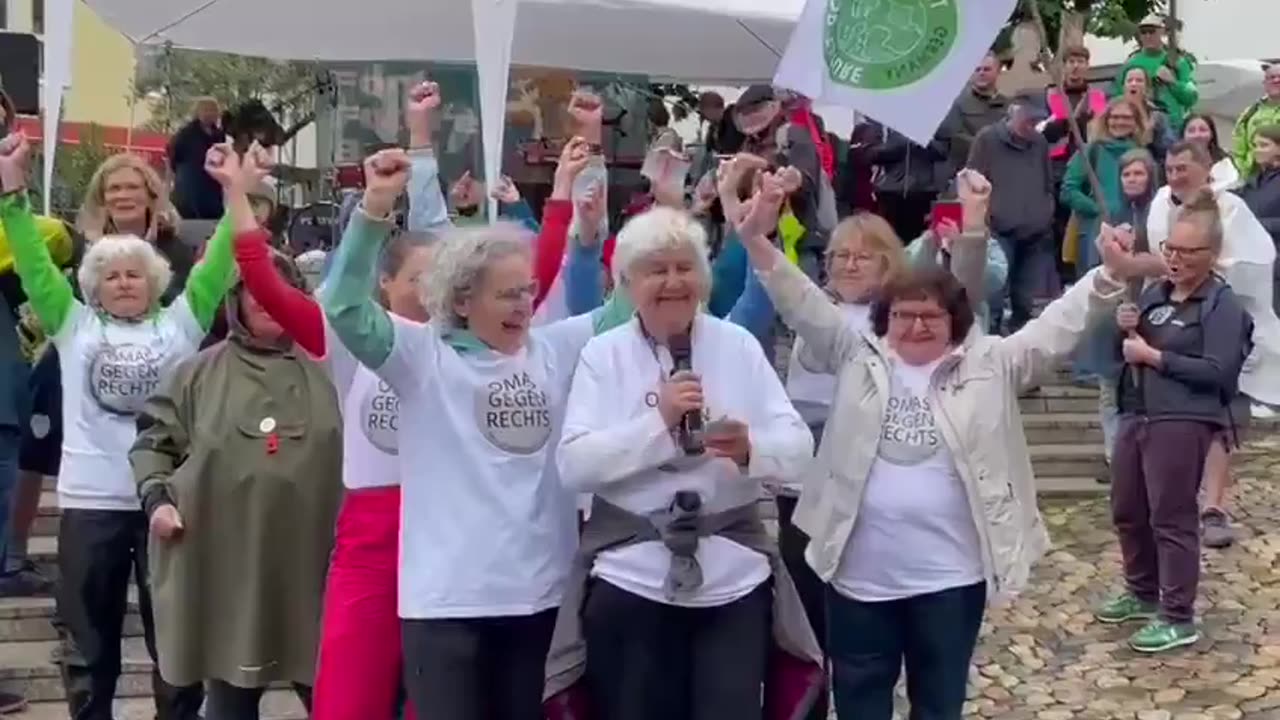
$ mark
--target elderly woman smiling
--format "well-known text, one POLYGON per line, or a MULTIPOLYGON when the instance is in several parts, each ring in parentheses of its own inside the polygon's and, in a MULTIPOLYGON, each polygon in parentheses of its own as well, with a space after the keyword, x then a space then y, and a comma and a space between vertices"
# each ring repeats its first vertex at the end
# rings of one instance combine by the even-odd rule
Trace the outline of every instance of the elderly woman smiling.
POLYGON ((795 592, 777 560, 777 551, 756 513, 764 479, 797 475, 812 457, 812 435, 792 405, 758 341, 747 330, 698 310, 709 293, 710 275, 704 230, 685 212, 658 207, 630 221, 619 234, 614 259, 615 282, 636 302, 636 318, 587 342, 574 377, 558 459, 562 480, 571 489, 595 494, 592 512, 584 528, 581 554, 590 577, 581 616, 587 649, 586 684, 597 712, 612 720, 660 718, 747 720, 763 716, 760 689, 765 679, 774 591, 795 592))
MULTIPOLYGON (((967 290, 949 273, 938 269, 912 272, 888 283, 873 306, 871 332, 853 331, 826 294, 783 258, 764 234, 776 221, 783 190, 771 175, 739 230, 752 262, 783 318, 805 342, 811 359, 837 375, 836 392, 816 462, 808 469, 795 521, 812 538, 805 557, 828 584, 828 653, 832 663, 836 706, 840 717, 887 720, 893 716, 893 690, 905 658, 913 717, 954 718, 961 714, 970 662, 988 596, 1016 591, 1027 582, 1031 566, 1049 544, 1036 504, 1035 486, 1016 396, 1073 348, 1091 321, 1113 311, 1124 292, 1123 279, 1133 263, 1110 227, 1100 242, 1106 268, 1093 271, 1018 332, 1005 339, 985 336, 975 326, 972 299, 983 297, 977 282, 967 290)), ((952 248, 954 262, 965 267, 981 246, 962 240, 952 248)))
MULTIPOLYGON (((508 224, 452 231, 443 237, 425 283, 425 305, 432 322, 424 325, 391 314, 374 300, 375 262, 394 225, 388 217, 409 179, 410 159, 401 149, 381 152, 366 162, 367 185, 361 206, 353 215, 319 300, 341 343, 399 396, 401 443, 398 456, 402 489, 399 570, 399 606, 406 686, 412 703, 440 720, 521 720, 540 717, 546 658, 576 540, 575 497, 561 488, 552 458, 560 430, 569 383, 581 349, 595 330, 592 316, 582 315, 530 330, 537 290, 527 232, 508 224)), ((551 198, 568 201, 575 176, 591 159, 584 142, 575 138, 557 170, 551 198)))
MULTIPOLYGON (((58 503, 62 511, 58 560, 61 579, 56 608, 78 652, 64 659, 75 717, 109 717, 121 665, 121 631, 131 576, 137 575, 141 613, 148 646, 154 658, 154 634, 147 569, 147 523, 131 473, 128 453, 137 433, 135 417, 148 397, 158 389, 178 362, 195 353, 234 277, 229 233, 216 233, 201 262, 196 265, 179 299, 162 308, 162 294, 170 284, 170 266, 150 242, 134 234, 106 235, 89 246, 77 276, 86 301, 76 299, 71 285, 37 237, 24 186, 30 146, 20 133, 0 141, 0 216, 13 247, 16 269, 34 312, 62 357, 62 411, 67 421, 57 485, 58 503)), ((203 695, 199 685, 175 690, 155 674, 157 708, 161 717, 193 717, 203 695)), ((228 145, 211 149, 206 169, 226 186, 232 183, 240 161, 228 145)))

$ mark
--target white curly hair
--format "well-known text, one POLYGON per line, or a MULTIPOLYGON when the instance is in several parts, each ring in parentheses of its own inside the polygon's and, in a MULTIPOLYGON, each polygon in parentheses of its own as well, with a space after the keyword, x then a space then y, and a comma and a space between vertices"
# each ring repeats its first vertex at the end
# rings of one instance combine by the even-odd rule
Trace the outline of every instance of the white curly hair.
POLYGON ((466 328, 466 319, 459 316, 455 308, 456 303, 476 290, 486 269, 497 260, 516 254, 531 255, 531 233, 521 226, 506 222, 499 222, 488 226, 452 229, 441 237, 435 257, 421 290, 423 304, 432 319, 452 328, 466 328))
POLYGON ((89 244, 79 268, 77 276, 81 290, 87 302, 94 307, 101 307, 98 297, 99 288, 108 266, 122 258, 135 258, 142 261, 147 279, 150 299, 149 306, 154 308, 171 282, 172 272, 169 262, 151 243, 135 235, 107 235, 89 244))
POLYGON ((701 224, 688 212, 667 207, 657 206, 630 219, 617 235, 612 265, 615 287, 625 287, 635 264, 653 254, 666 250, 687 248, 692 249, 697 260, 697 271, 702 283, 702 301, 709 299, 711 284, 711 269, 706 231, 701 224))

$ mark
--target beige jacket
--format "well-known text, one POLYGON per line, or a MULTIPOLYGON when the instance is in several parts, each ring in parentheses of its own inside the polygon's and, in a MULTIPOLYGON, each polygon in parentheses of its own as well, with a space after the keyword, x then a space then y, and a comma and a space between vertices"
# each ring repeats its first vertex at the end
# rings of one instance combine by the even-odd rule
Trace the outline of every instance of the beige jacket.
MULTIPOLYGON (((1033 385, 1073 349, 1091 322, 1113 313, 1124 294, 1124 286, 1095 269, 1041 314, 1008 339, 983 335, 977 327, 937 370, 931 393, 939 427, 967 491, 981 542, 989 595, 1015 593, 1026 585, 1032 564, 1047 551, 1050 542, 1036 504, 1036 487, 1018 405, 1018 394, 1033 385)), ((805 557, 824 582, 832 581, 854 526, 866 481, 877 452, 879 432, 890 387, 888 347, 879 338, 850 330, 829 298, 790 263, 779 262, 771 272, 762 274, 762 280, 783 320, 807 343, 806 362, 812 371, 837 375, 836 396, 817 457, 806 474, 794 522, 812 538, 805 557)))

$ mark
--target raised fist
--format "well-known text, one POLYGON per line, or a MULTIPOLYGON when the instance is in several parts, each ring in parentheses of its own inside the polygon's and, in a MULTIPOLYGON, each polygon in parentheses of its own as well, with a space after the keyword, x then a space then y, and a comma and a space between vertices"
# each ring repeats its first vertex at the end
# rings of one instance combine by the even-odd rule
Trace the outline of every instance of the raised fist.
POLYGON ((390 215, 400 194, 405 190, 411 171, 411 162, 406 152, 398 147, 383 150, 367 158, 364 163, 366 186, 364 196, 364 207, 366 212, 375 217, 384 217, 390 215))
POLYGON ((0 189, 4 192, 12 192, 25 187, 30 155, 30 145, 24 133, 18 131, 10 134, 0 141, 0 189))
POLYGON ((213 146, 206 152, 205 170, 212 177, 226 190, 240 181, 240 176, 242 159, 230 143, 223 142, 213 146))

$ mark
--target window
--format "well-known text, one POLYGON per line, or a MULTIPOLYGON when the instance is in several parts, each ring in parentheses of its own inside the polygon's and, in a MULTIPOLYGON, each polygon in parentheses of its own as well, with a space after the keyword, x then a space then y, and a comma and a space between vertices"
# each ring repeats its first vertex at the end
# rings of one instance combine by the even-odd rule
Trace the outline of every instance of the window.
POLYGON ((45 0, 32 0, 32 31, 34 34, 41 35, 45 32, 45 0))
POLYGON ((0 31, 8 27, 8 6, 7 0, 0 0, 0 31))

